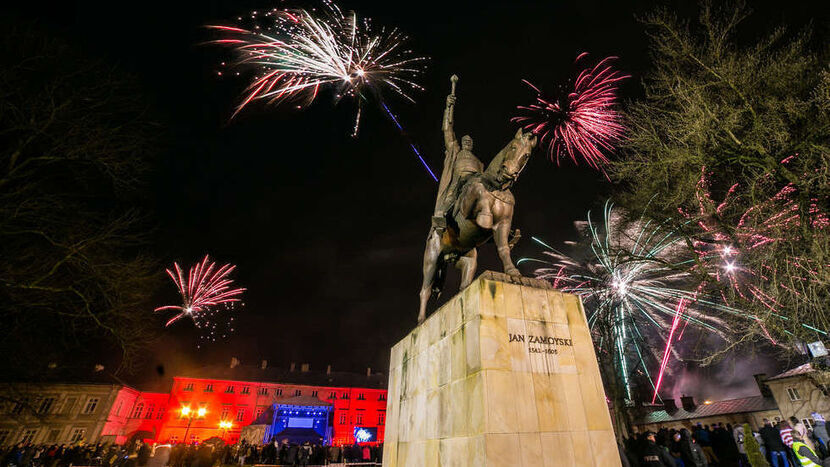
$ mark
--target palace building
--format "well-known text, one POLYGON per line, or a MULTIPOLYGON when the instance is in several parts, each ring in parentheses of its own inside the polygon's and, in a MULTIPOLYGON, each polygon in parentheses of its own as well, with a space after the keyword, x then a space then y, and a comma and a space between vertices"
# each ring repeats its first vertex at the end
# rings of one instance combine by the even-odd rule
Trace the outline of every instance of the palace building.
POLYGON ((273 438, 298 442, 307 440, 337 445, 352 444, 356 442, 379 443, 383 441, 387 390, 385 376, 369 371, 364 375, 330 371, 313 373, 307 365, 286 370, 268 367, 266 362, 254 367, 240 365, 235 358, 229 367, 204 367, 173 378, 169 392, 146 392, 121 384, 99 385, 68 384, 41 386, 36 389, 30 405, 38 410, 29 417, 21 407, 15 406, 16 415, 0 422, 0 444, 10 444, 23 440, 33 443, 102 442, 120 443, 137 438, 159 443, 198 442, 218 437, 232 444, 244 439, 252 443, 261 443, 273 438), (95 401, 95 409, 89 410, 90 401, 95 401))

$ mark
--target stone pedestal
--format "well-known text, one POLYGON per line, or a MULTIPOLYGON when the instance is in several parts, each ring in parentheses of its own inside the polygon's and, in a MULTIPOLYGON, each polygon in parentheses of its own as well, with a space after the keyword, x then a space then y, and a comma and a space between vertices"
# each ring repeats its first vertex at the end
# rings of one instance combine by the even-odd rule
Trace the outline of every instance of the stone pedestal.
POLYGON ((491 467, 544 466, 621 466, 593 346, 580 300, 576 296, 555 291, 545 282, 527 278, 513 279, 506 275, 489 271, 484 273, 392 348, 391 355, 383 463, 384 467, 463 466, 491 467))

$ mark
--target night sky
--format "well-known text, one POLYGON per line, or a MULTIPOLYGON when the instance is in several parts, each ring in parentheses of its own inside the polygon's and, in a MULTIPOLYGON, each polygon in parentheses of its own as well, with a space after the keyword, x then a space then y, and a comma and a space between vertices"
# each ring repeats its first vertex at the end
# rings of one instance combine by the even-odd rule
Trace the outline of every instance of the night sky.
MULTIPOLYGON (((394 126, 377 108, 366 107, 358 139, 350 138, 355 108, 347 99, 334 106, 331 94, 324 94, 307 110, 252 105, 231 121, 230 116, 246 81, 216 75, 223 50, 198 44, 211 38, 204 24, 232 24, 231 19, 256 9, 312 5, 308 3, 252 1, 181 1, 107 2, 97 1, 18 5, 10 17, 31 20, 94 56, 136 75, 142 84, 152 117, 165 129, 159 134, 164 150, 156 162, 147 207, 158 227, 153 252, 166 264, 178 261, 189 264, 208 253, 219 261, 238 264, 237 281, 248 289, 235 334, 226 342, 196 349, 192 325, 185 321, 163 331, 163 318, 148 311, 148 319, 156 320, 163 337, 147 360, 150 368, 162 363, 170 373, 187 364, 226 363, 233 355, 250 364, 265 359, 277 366, 306 362, 314 369, 387 370, 389 348, 415 325, 423 248, 437 185, 426 173, 394 126)), ((443 156, 441 119, 451 73, 459 74, 456 132, 474 137, 474 151, 486 164, 517 130, 509 121, 516 106, 534 97, 519 80, 526 78, 547 90, 573 73, 572 60, 584 50, 596 58, 619 55, 618 67, 634 76, 621 90, 625 98, 637 98, 640 78, 648 66, 646 35, 635 17, 663 2, 576 1, 504 2, 407 2, 351 0, 339 6, 406 31, 416 52, 432 57, 415 106, 392 98, 388 101, 435 171, 440 171, 443 156)), ((559 167, 538 150, 513 190, 518 202, 513 223, 525 236, 513 252, 514 259, 539 254, 530 234, 556 245, 576 235, 571 223, 602 203, 615 188, 598 173, 565 162, 559 167)), ((824 9, 820 2, 750 3, 756 12, 748 23, 751 30, 765 30, 780 22, 799 25, 824 9)), ((479 271, 501 268, 491 244, 480 250, 479 271)), ((159 304, 178 301, 171 283, 157 297, 159 304)), ((458 277, 453 268, 443 299, 456 292, 458 277)), ((694 14, 696 2, 679 2, 679 12, 694 14)))

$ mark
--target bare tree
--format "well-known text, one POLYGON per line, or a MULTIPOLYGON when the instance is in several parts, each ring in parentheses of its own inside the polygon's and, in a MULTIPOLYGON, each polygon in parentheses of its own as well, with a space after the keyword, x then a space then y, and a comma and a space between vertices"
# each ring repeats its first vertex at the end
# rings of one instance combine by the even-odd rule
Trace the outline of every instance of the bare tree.
POLYGON ((146 221, 139 212, 141 189, 159 130, 148 122, 137 86, 115 68, 75 53, 70 47, 30 27, 8 28, 0 47, 0 258, 0 351, 5 357, 0 365, 3 380, 38 380, 56 372, 77 371, 92 373, 94 364, 107 362, 113 372, 129 367, 150 336, 147 330, 150 295, 159 277, 155 261, 142 252, 146 242, 146 221))

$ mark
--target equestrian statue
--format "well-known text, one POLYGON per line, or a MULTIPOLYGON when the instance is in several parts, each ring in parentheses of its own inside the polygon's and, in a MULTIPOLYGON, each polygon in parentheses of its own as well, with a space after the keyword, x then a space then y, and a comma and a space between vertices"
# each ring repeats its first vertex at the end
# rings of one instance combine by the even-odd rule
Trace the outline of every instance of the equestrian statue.
POLYGON ((451 93, 447 98, 442 125, 445 147, 445 158, 430 230, 427 238, 423 266, 423 281, 420 294, 419 324, 425 320, 428 300, 434 294, 440 294, 448 265, 453 264, 461 271, 461 290, 470 284, 477 268, 477 248, 493 238, 505 272, 512 276, 522 276, 510 257, 511 246, 518 240, 518 229, 510 239, 515 199, 510 189, 524 168, 537 141, 536 136, 519 129, 513 138, 493 159, 485 170, 484 165, 473 153, 473 139, 468 135, 464 135, 459 144, 454 131, 455 88, 459 77, 452 75, 451 80, 451 93))

